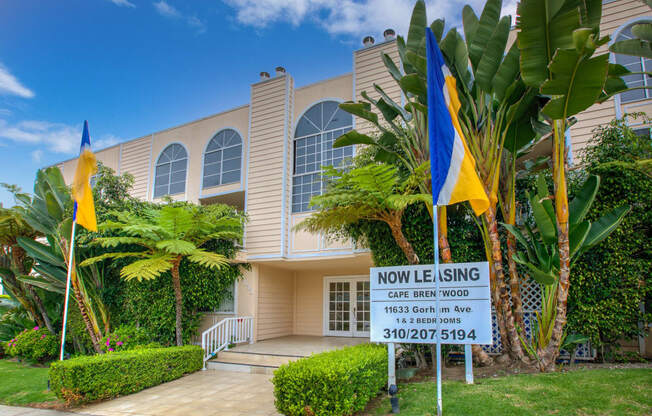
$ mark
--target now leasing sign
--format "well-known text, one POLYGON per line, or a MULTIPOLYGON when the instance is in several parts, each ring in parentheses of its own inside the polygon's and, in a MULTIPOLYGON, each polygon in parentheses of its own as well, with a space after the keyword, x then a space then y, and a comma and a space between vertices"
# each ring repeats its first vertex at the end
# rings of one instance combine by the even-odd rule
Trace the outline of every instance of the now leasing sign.
POLYGON ((424 343, 432 344, 437 342, 437 337, 435 313, 436 309, 436 296, 439 296, 440 340, 443 344, 493 344, 488 262, 473 263, 439 264, 439 294, 435 294, 434 265, 399 266, 375 268, 370 268, 371 334, 371 342, 424 343))

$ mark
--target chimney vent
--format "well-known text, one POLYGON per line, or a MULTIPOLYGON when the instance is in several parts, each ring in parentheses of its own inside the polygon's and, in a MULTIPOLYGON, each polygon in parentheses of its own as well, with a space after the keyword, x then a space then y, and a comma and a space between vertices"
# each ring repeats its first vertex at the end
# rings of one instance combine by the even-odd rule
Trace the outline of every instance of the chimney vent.
POLYGON ((279 66, 275 68, 276 74, 276 76, 282 76, 286 74, 286 71, 284 67, 280 66, 279 66))
POLYGON ((262 71, 264 72, 260 72, 260 80, 263 81, 270 79, 270 74, 268 72, 262 71))
POLYGON ((363 40, 363 45, 366 47, 370 47, 370 46, 374 45, 375 41, 373 37, 371 36, 366 36, 363 40))
POLYGON ((383 33, 385 42, 386 41, 394 40, 396 36, 396 34, 394 30, 390 28, 387 28, 383 33))

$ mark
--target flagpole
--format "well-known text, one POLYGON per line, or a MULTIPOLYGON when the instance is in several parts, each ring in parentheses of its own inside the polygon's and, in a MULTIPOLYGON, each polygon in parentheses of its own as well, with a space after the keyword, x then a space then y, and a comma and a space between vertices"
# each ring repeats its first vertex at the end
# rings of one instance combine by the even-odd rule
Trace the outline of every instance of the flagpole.
POLYGON ((66 288, 64 304, 63 326, 62 329, 61 340, 60 355, 59 359, 64 360, 65 341, 67 324, 67 316, 68 310, 70 289, 71 283, 71 277, 73 265, 74 255, 74 240, 76 228, 77 202, 75 201, 74 205, 72 226, 70 243, 69 258, 66 288))
POLYGON ((439 263, 438 229, 438 205, 434 204, 433 209, 433 223, 434 245, 434 268, 435 290, 435 305, 436 335, 436 375, 437 397, 437 415, 442 416, 442 385, 441 349, 440 316, 440 298, 439 263))

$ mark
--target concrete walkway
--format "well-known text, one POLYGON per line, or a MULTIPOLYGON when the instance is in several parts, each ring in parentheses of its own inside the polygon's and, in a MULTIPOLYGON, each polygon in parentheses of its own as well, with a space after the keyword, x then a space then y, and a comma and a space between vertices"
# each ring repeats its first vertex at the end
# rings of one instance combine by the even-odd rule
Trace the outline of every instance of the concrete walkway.
POLYGON ((0 405, 0 415, 5 416, 80 416, 74 413, 57 411, 53 410, 31 408, 27 407, 17 407, 0 405))
MULTIPOLYGON (((212 370, 198 372, 170 382, 144 390, 140 392, 112 400, 72 410, 78 414, 101 416, 213 416, 278 415, 274 407, 273 388, 270 375, 242 373, 212 370)), ((41 414, 26 413, 25 416, 36 416, 41 414)))

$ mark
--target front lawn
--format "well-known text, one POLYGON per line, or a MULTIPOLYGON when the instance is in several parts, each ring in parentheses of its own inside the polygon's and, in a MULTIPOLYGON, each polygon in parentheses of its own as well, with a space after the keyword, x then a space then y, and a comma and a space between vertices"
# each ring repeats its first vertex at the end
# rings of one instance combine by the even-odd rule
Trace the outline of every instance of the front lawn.
MULTIPOLYGON (((580 370, 563 373, 518 375, 494 379, 478 379, 474 385, 467 385, 461 382, 445 382, 443 386, 443 409, 445 415, 521 416, 532 415, 652 415, 652 369, 631 369, 617 370, 601 369, 599 370, 580 370)), ((435 414, 435 386, 433 382, 406 384, 399 386, 400 414, 404 416, 422 416, 435 414)), ((375 415, 389 415, 390 404, 386 397, 368 413, 375 415)))
POLYGON ((0 360, 0 404, 11 405, 25 405, 31 403, 53 401, 57 399, 52 392, 47 390, 48 368, 44 367, 33 367, 26 364, 7 360, 0 360))

